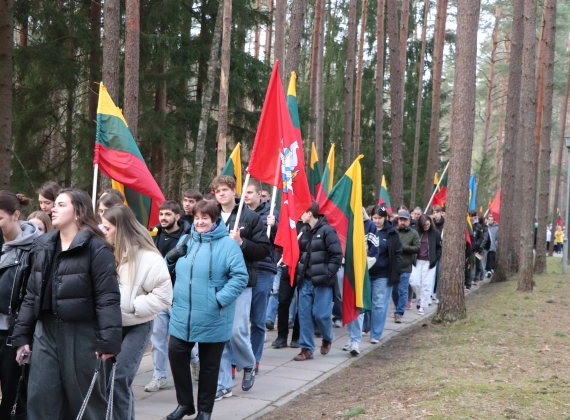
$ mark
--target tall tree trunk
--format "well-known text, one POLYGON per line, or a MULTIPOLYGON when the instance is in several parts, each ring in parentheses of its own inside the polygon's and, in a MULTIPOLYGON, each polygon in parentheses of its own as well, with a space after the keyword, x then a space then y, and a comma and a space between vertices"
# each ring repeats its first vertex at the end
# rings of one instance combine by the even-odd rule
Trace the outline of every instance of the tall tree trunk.
POLYGON ((399 37, 400 47, 399 55, 400 59, 401 87, 401 95, 402 117, 403 115, 403 111, 405 95, 406 70, 407 58, 407 46, 409 27, 410 4, 410 0, 402 0, 402 6, 400 24, 400 33, 399 37))
MULTIPOLYGON (((551 214, 554 220, 555 220, 557 214, 556 210, 561 207, 562 202, 560 201, 561 174, 563 166, 563 157, 566 153, 564 149, 565 145, 565 139, 567 120, 568 108, 570 93, 570 59, 569 61, 567 78, 566 91, 562 109, 561 122, 561 132, 558 150, 557 161, 557 167, 555 184, 553 205, 551 214)), ((553 256, 554 246, 554 242, 556 227, 556 222, 553 222, 551 230, 551 243, 549 251, 549 256, 553 256)))
MULTIPOLYGON (((256 20, 254 38, 254 58, 259 59, 260 41, 260 28, 258 20, 256 20)), ((260 10, 260 0, 256 0, 255 8, 258 13, 260 10)))
POLYGON ((546 257, 547 253, 546 244, 546 231, 548 224, 548 210, 550 195, 550 172, 552 117, 553 105, 554 75, 555 42, 556 36, 556 18, 557 0, 548 0, 548 6, 545 2, 545 42, 545 61, 543 67, 543 80, 544 100, 542 114, 542 126, 540 142, 540 155, 539 174, 540 184, 537 216, 538 214, 538 229, 537 234, 536 257, 534 265, 534 270, 535 274, 541 274, 546 273, 546 257))
POLYGON ((392 161, 391 188, 390 194, 392 203, 396 208, 403 203, 403 166, 402 147, 403 125, 402 90, 402 76, 400 62, 400 50, 398 28, 398 15, 397 0, 387 0, 387 12, 390 58, 390 87, 391 109, 391 132, 392 152, 391 163, 392 161))
POLYGON ((362 97, 363 60, 363 56, 365 45, 365 41, 364 37, 366 29, 367 12, 368 2, 367 0, 362 0, 362 11, 360 32, 359 39, 358 62, 358 69, 356 75, 355 109, 354 130, 354 137, 353 141, 354 145, 354 157, 359 156, 360 150, 360 132, 362 97))
MULTIPOLYGON (((201 49, 198 54, 198 70, 196 86, 196 100, 201 103, 203 96, 204 83, 206 82, 208 65, 207 60, 207 55, 204 49, 201 49)), ((200 31, 198 37, 198 41, 200 45, 207 45, 210 39, 209 28, 209 17, 207 13, 207 8, 208 4, 207 0, 200 0, 200 31)))
POLYGON ((376 199, 378 199, 382 181, 383 171, 383 114, 384 60, 385 38, 385 0, 377 0, 377 14, 376 19, 377 27, 376 40, 377 38, 375 93, 375 189, 374 191, 376 199))
POLYGON ((486 107, 486 111, 483 142, 483 157, 487 154, 489 146, 490 129, 492 120, 493 104, 493 96, 495 76, 495 67, 497 59, 497 50, 499 41, 498 38, 498 34, 500 19, 500 8, 497 4, 495 7, 495 24, 492 38, 493 42, 492 47, 490 67, 489 74, 486 107))
POLYGON ((424 203, 428 203, 433 191, 433 186, 431 181, 438 169, 439 163, 439 142, 441 90, 443 62, 444 57, 443 53, 444 47, 448 0, 437 0, 437 8, 435 26, 434 45, 432 69, 433 73, 432 78, 432 106, 430 132, 424 191, 424 203))
MULTIPOLYGON (((165 160, 164 145, 160 137, 156 137, 152 142, 151 165, 151 171, 159 185, 164 185, 166 173, 165 168, 165 160)), ((155 93, 155 104, 154 109, 156 113, 160 114, 163 119, 167 108, 167 98, 166 81, 162 80, 157 82, 155 93)), ((162 73, 166 73, 166 65, 165 63, 160 66, 162 73)))
POLYGON ((441 275, 441 296, 434 322, 452 322, 466 317, 466 311, 464 297, 465 231, 465 216, 468 209, 468 191, 465 187, 469 182, 475 121, 477 38, 480 8, 480 0, 457 0, 457 30, 455 60, 456 59, 453 89, 452 113, 450 135, 450 150, 449 183, 447 197, 446 239, 443 243, 441 275))
POLYGON ((298 74, 301 48, 301 42, 303 34, 305 10, 306 0, 293 0, 292 7, 287 50, 284 67, 285 71, 284 78, 284 89, 287 89, 290 79, 292 70, 298 74))
POLYGON ((315 138, 317 153, 320 162, 324 162, 324 38, 326 14, 326 0, 321 0, 322 4, 320 9, 321 17, 320 19, 318 56, 317 65, 316 96, 317 106, 315 138))
POLYGON ((12 131, 12 111, 13 93, 12 89, 13 67, 13 0, 0 0, 0 169, 0 188, 9 190, 10 182, 11 169, 12 131))
POLYGON ((420 142, 422 105, 423 103, 423 81, 426 44, 427 20, 428 19, 430 0, 424 0, 424 9, 421 40, 422 45, 421 48, 421 55, 418 70, 418 91, 416 117, 416 121, 414 145, 412 176, 411 196, 410 201, 410 208, 413 209, 415 205, 417 182, 418 162, 418 158, 420 142))
POLYGON ((549 0, 544 0, 543 11, 542 15, 537 57, 535 68, 536 74, 537 104, 535 131, 535 146, 536 156, 535 161, 536 171, 538 174, 538 169, 540 149, 540 142, 542 130, 543 113, 543 109, 545 90, 544 82, 545 72, 545 65, 547 50, 547 42, 548 30, 546 29, 547 23, 547 15, 549 7, 549 0))
POLYGON ((192 183, 192 189, 200 190, 201 179, 205 152, 205 144, 207 135, 208 123, 210 117, 211 103, 215 85, 216 70, 218 66, 220 53, 220 43, 222 35, 222 26, 224 15, 224 3, 220 0, 217 14, 211 47, 206 86, 202 101, 202 107, 195 149, 195 158, 194 171, 192 183))
POLYGON ((18 40, 17 42, 19 47, 26 47, 28 44, 28 37, 29 33, 28 20, 27 22, 28 17, 26 15, 25 20, 26 18, 25 22, 18 25, 18 40))
POLYGON ((270 21, 266 28, 265 52, 265 61, 267 65, 271 65, 271 49, 273 30, 273 0, 267 0, 268 13, 270 21))
POLYGON ((495 182, 495 189, 501 188, 500 187, 501 159, 502 153, 504 130, 505 119, 504 115, 505 111, 505 105, 507 94, 507 76, 503 75, 501 96, 501 100, 499 108, 499 122, 497 132, 497 143, 495 153, 495 170, 494 174, 495 182))
MULTIPOLYGON (((513 19, 510 44, 509 83, 507 94, 507 107, 505 127, 505 136, 503 150, 503 163, 501 173, 501 213, 505 215, 517 214, 519 210, 515 211, 514 201, 516 182, 516 165, 517 133, 519 122, 519 112, 521 81, 523 39, 524 33, 523 22, 524 0, 513 0, 513 19)), ((514 218, 506 216, 501 219, 501 229, 498 238, 496 269, 491 282, 500 282, 507 281, 511 273, 511 261, 513 257, 514 242, 518 239, 514 232, 515 227, 514 218)), ((519 221, 516 226, 518 232, 519 221)))
POLYGON ((356 25, 357 26, 356 18, 357 0, 350 0, 349 7, 349 14, 347 40, 347 61, 345 79, 344 115, 343 148, 343 163, 342 161, 343 174, 348 169, 351 163, 351 144, 352 134, 353 112, 353 97, 354 85, 355 63, 356 25))
POLYGON ((228 119, 228 105, 230 66, 231 42, 232 12, 232 0, 223 0, 224 7, 223 20, 223 27, 221 53, 221 76, 220 81, 219 106, 217 136, 217 173, 220 174, 226 163, 226 143, 228 119))
MULTIPOLYGON (((89 125, 94 134, 96 129, 99 83, 101 80, 101 51, 100 47, 101 39, 101 3, 97 0, 91 1, 90 15, 92 43, 89 58, 90 71, 89 74, 89 103, 88 107, 89 125)), ((94 150, 95 135, 89 136, 90 150, 94 150)))
POLYGON ((64 184, 65 187, 72 187, 72 164, 73 142, 73 123, 74 101, 73 89, 67 89, 66 118, 65 143, 65 152, 64 171, 65 175, 64 184))
POLYGON ((311 56, 310 73, 309 112, 310 118, 308 132, 308 144, 315 143, 319 160, 322 161, 320 157, 322 154, 322 144, 317 146, 316 141, 316 122, 318 110, 317 97, 317 82, 320 46, 319 44, 320 38, 320 21, 322 17, 321 9, 324 4, 324 0, 316 0, 314 16, 313 23, 314 21, 311 51, 312 51, 311 56), (321 155, 319 155, 319 146, 320 146, 321 155))
MULTIPOLYGON (((274 50, 275 60, 280 61, 282 72, 285 68, 285 44, 286 20, 287 2, 282 0, 276 0, 275 7, 275 33, 274 50)), ((284 87, 285 93, 286 95, 287 87, 284 82, 285 79, 283 71, 280 76, 284 87)))
POLYGON ((103 61, 102 74, 103 82, 116 105, 119 106, 119 59, 120 37, 120 0, 105 0, 103 7, 104 26, 103 39, 103 61))
POLYGON ((536 14, 537 0, 525 0, 524 17, 523 59, 520 110, 521 119, 520 124, 524 150, 523 161, 516 162, 523 168, 521 185, 522 199, 522 206, 520 212, 520 257, 518 291, 531 292, 534 286, 533 275, 533 254, 534 220, 536 204, 536 176, 535 153, 535 131, 537 111, 537 96, 535 72, 536 61, 536 14))
POLYGON ((140 5, 139 0, 126 0, 126 15, 125 52, 125 70, 124 93, 124 115, 134 139, 137 140, 138 136, 138 108, 139 86, 139 63, 140 41, 140 5))

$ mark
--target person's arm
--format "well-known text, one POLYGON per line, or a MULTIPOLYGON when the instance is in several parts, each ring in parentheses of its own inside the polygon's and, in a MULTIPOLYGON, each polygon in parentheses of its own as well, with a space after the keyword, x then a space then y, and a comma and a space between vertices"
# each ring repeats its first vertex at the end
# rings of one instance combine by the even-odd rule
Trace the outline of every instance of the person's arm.
POLYGON ((157 314, 168 307, 172 305, 172 281, 164 260, 155 257, 156 261, 149 271, 145 275, 145 279, 142 284, 142 289, 147 293, 139 295, 135 298, 133 304, 135 316, 142 317, 146 317, 157 314))
POLYGON ((245 264, 244 257, 237 244, 233 241, 228 241, 227 249, 225 254, 226 264, 229 271, 229 280, 216 294, 216 298, 218 305, 221 309, 227 306, 236 300, 247 286, 249 279, 247 268, 245 264))
POLYGON ((264 230, 264 225, 258 215, 254 213, 250 218, 248 215, 248 220, 251 224, 251 238, 245 238, 241 237, 242 243, 240 247, 243 253, 244 258, 250 261, 260 261, 266 258, 271 253, 271 245, 267 236, 266 230, 264 230))
POLYGON ((338 236, 333 228, 329 226, 329 227, 325 232, 325 243, 328 254, 329 252, 329 257, 328 268, 330 277, 335 276, 340 267, 342 263, 343 258, 342 249, 338 236))

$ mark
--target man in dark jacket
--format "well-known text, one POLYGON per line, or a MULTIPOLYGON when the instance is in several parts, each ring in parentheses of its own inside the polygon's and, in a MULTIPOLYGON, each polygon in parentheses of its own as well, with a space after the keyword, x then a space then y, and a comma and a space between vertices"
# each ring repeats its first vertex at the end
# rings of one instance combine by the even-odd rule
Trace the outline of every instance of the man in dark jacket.
POLYGON ((483 279, 483 275, 484 267, 481 267, 483 258, 482 253, 483 249, 482 247, 485 234, 484 228, 480 221, 478 212, 475 210, 469 212, 469 216, 471 220, 473 232, 471 236, 472 250, 473 254, 471 258, 472 264, 472 270, 473 280, 476 286, 483 279))
MULTIPOLYGON (((154 367, 153 378, 145 387, 145 392, 155 392, 166 387, 167 383, 168 369, 168 330, 172 308, 168 307, 157 315, 153 323, 153 330, 150 339, 152 345, 151 350, 151 354, 154 367)), ((191 224, 181 218, 181 212, 180 205, 176 202, 172 200, 167 200, 159 206, 159 220, 160 224, 154 227, 151 231, 155 245, 162 255, 164 256, 177 245, 181 236, 190 233, 191 228, 191 224)), ((197 378, 199 366, 196 356, 197 352, 194 351, 192 360, 193 376, 197 378)), ((173 285, 175 281, 175 271, 170 272, 173 285)))
POLYGON ((214 190, 221 211, 221 216, 229 231, 229 236, 239 244, 243 254, 249 276, 248 286, 237 299, 231 340, 225 347, 222 357, 218 379, 218 391, 216 395, 216 401, 232 396, 232 372, 229 347, 230 343, 233 351, 237 371, 244 370, 244 374, 242 382, 242 390, 247 391, 253 386, 255 378, 255 356, 252 349, 249 327, 252 297, 252 289, 257 283, 257 274, 258 262, 269 256, 271 252, 271 245, 262 221, 258 214, 246 206, 242 208, 241 216, 236 227, 236 223, 239 204, 236 200, 236 183, 234 177, 223 175, 213 179, 210 189, 214 190))
POLYGON ((402 247, 402 271, 400 277, 400 282, 397 287, 393 287, 392 292, 392 298, 396 308, 394 316, 401 318, 404 314, 408 300, 408 290, 409 280, 411 273, 414 256, 420 252, 420 239, 416 230, 410 227, 410 213, 404 210, 400 210, 398 214, 398 231, 402 247))
POLYGON ((256 360, 256 373, 258 372, 260 360, 262 356, 266 330, 266 317, 269 295, 271 291, 277 271, 277 262, 274 241, 277 230, 279 213, 275 209, 272 216, 270 213, 270 202, 261 202, 261 196, 262 186, 260 181, 250 178, 249 182, 244 194, 244 201, 249 209, 255 211, 259 216, 262 222, 265 234, 269 226, 269 239, 272 246, 272 251, 265 259, 258 261, 257 272, 257 282, 252 291, 251 309, 250 313, 251 327, 251 344, 256 360))
POLYGON ((191 226, 193 223, 194 216, 193 209, 196 203, 202 200, 203 198, 202 194, 197 190, 193 189, 189 189, 184 192, 183 205, 183 214, 181 214, 181 219, 186 220, 191 226))
POLYGON ((331 324, 333 290, 336 274, 342 262, 342 248, 336 231, 330 226, 325 216, 319 214, 319 206, 314 200, 311 206, 301 217, 302 221, 308 225, 299 241, 301 255, 296 270, 296 276, 299 289, 299 304, 300 344, 302 349, 299 355, 295 356, 294 360, 301 361, 313 358, 314 347, 314 322, 319 327, 323 339, 321 349, 321 354, 325 355, 329 353, 333 339, 332 322, 331 324))

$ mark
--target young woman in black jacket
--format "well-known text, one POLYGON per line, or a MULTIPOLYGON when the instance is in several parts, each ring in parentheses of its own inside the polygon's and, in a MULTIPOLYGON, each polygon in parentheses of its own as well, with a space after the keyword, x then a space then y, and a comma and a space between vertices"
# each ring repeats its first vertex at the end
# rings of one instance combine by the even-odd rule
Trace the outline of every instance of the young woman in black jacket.
MULTIPOLYGON (((31 366, 28 389, 28 418, 36 420, 62 420, 76 417, 91 382, 96 364, 96 356, 105 360, 119 353, 121 348, 121 325, 120 293, 116 275, 115 258, 97 225, 89 196, 83 191, 71 188, 60 191, 52 212, 52 220, 56 229, 36 240, 32 246, 36 254, 26 293, 12 337, 13 346, 18 348, 16 357, 28 360, 33 341, 33 360, 31 366)), ((92 420, 104 418, 107 409, 105 369, 101 368, 83 418, 92 420)))
POLYGON ((419 300, 417 301, 418 314, 423 315, 426 309, 431 302, 431 294, 433 290, 434 280, 437 262, 441 256, 441 236, 438 230, 434 228, 431 220, 428 216, 422 215, 419 219, 417 224, 421 247, 416 262, 412 268, 412 273, 410 277, 410 284, 419 300))
MULTIPOLYGON (((30 200, 25 196, 2 190, 0 194, 0 226, 2 230, 4 241, 0 258, 0 381, 2 396, 0 407, 0 419, 8 419, 16 399, 17 384, 22 371, 16 361, 16 348, 11 345, 9 338, 11 334, 25 294, 27 281, 33 261, 32 243, 41 233, 35 224, 30 222, 19 221, 21 206, 29 204, 30 200)), ((18 396, 16 415, 26 415, 26 388, 22 387, 18 396)))

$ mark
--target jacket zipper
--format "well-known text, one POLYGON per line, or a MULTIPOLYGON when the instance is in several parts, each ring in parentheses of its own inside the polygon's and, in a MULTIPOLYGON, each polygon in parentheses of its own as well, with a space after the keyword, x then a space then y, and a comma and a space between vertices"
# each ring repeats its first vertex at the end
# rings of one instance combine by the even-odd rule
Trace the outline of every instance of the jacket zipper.
POLYGON ((18 264, 16 270, 13 281, 12 289, 10 297, 10 301, 8 310, 8 314, 12 314, 12 302, 14 297, 15 283, 18 276, 18 273, 20 269, 20 260, 22 259, 19 259, 17 253, 16 256, 16 263, 18 264))
POLYGON ((200 242, 198 248, 195 253, 192 259, 190 272, 189 291, 189 296, 190 308, 188 316, 188 342, 190 339, 190 320, 191 316, 192 300, 192 287, 193 269, 193 265, 194 265, 197 254, 200 249, 202 244, 201 240, 201 236, 200 238, 200 242))

